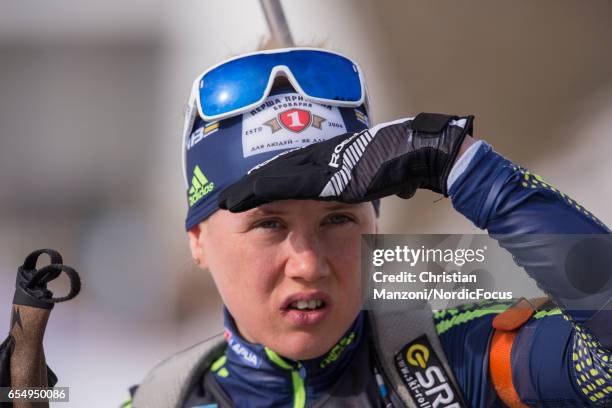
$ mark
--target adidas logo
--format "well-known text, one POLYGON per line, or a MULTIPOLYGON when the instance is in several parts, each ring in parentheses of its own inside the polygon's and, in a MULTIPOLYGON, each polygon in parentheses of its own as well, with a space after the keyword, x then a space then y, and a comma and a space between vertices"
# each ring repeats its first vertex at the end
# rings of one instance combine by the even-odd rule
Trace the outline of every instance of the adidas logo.
POLYGON ((195 168, 194 168, 191 186, 188 193, 189 201, 189 207, 191 207, 195 204, 202 198, 214 189, 214 182, 209 182, 197 164, 195 168))

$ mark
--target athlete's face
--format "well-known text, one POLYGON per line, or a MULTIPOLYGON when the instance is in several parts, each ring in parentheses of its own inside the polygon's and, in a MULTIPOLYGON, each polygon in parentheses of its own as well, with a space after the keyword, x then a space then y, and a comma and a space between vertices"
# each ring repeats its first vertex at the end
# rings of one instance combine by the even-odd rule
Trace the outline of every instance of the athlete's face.
POLYGON ((347 204, 332 202, 284 200, 275 202, 241 213, 231 213, 221 209, 189 232, 192 253, 203 268, 209 268, 224 302, 234 318, 240 332, 247 341, 265 345, 283 356, 293 359, 309 359, 323 355, 336 343, 353 322, 361 307, 360 258, 361 234, 376 233, 376 217, 371 203, 347 204))

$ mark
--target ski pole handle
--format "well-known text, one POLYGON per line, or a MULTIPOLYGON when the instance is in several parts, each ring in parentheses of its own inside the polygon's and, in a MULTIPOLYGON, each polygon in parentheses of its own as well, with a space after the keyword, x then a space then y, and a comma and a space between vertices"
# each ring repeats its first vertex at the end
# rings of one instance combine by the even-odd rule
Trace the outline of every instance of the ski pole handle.
MULTIPOLYGON (((38 388, 44 388, 48 387, 47 369, 42 342, 51 309, 43 309, 29 306, 13 305, 10 334, 14 339, 14 348, 11 357, 11 389, 38 388)), ((25 399, 18 399, 13 402, 13 408, 44 408, 49 407, 49 402, 31 402, 25 399)))

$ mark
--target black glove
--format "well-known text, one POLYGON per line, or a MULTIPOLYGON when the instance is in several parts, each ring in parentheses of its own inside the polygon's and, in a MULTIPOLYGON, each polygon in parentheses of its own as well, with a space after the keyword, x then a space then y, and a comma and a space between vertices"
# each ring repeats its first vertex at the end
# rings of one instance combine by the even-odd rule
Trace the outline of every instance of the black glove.
POLYGON ((447 196, 447 178, 466 134, 472 134, 473 116, 461 117, 429 113, 421 113, 415 117, 381 124, 360 133, 340 135, 326 141, 285 152, 251 170, 247 175, 221 192, 219 198, 219 207, 234 212, 244 211, 272 201, 286 199, 306 199, 329 200, 353 203, 369 201, 394 194, 404 198, 411 198, 418 188, 425 188, 447 196))

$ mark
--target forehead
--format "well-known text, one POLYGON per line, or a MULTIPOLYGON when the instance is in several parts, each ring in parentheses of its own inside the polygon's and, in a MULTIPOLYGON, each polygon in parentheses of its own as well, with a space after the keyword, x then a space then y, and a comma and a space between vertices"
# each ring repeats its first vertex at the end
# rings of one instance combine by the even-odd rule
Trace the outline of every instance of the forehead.
POLYGON ((356 210, 363 206, 360 204, 354 204, 331 201, 303 200, 281 200, 262 205, 244 213, 257 214, 292 213, 292 212, 303 213, 307 210, 312 212, 323 211, 356 210))
POLYGON ((247 211, 237 213, 233 213, 226 210, 217 210, 209 219, 211 222, 216 223, 221 222, 236 223, 257 217, 266 216, 289 216, 302 219, 310 217, 315 217, 327 213, 337 211, 363 212, 370 211, 372 207, 370 203, 344 203, 332 201, 304 200, 279 200, 256 207, 247 211))

